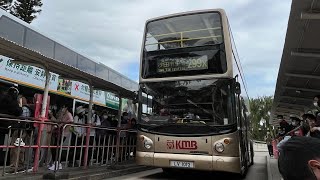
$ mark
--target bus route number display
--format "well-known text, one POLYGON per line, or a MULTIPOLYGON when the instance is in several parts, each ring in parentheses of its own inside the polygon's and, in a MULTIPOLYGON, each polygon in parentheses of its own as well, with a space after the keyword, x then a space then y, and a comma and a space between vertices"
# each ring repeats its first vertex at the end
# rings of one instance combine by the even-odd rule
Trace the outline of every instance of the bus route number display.
POLYGON ((166 73, 171 72, 184 71, 201 70, 208 69, 208 59, 206 55, 199 57, 192 57, 174 58, 170 58, 168 57, 158 60, 157 67, 157 72, 160 73, 166 73))

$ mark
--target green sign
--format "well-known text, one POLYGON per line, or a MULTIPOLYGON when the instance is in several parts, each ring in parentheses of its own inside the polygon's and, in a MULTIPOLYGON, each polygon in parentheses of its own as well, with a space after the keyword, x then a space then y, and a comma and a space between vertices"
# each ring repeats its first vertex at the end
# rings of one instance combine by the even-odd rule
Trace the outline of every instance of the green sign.
POLYGON ((114 94, 109 92, 105 92, 105 96, 106 106, 110 108, 117 109, 118 111, 119 107, 119 97, 118 97, 114 94))

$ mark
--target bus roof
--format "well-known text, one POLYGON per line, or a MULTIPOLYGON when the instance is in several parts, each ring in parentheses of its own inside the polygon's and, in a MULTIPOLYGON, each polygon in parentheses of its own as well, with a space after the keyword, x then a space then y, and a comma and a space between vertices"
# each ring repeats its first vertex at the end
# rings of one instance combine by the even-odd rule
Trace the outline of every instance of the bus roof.
POLYGON ((148 19, 146 22, 147 25, 149 22, 159 20, 173 17, 177 16, 186 15, 202 13, 217 12, 218 12, 223 15, 225 15, 225 11, 223 9, 219 8, 215 9, 208 9, 200 10, 188 11, 176 13, 166 15, 153 18, 148 19))

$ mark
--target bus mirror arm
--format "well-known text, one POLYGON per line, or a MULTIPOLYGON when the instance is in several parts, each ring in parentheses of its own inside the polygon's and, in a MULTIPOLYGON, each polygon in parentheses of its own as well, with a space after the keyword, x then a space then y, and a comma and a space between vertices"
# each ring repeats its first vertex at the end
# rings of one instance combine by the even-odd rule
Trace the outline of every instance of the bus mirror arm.
POLYGON ((138 91, 134 91, 134 96, 132 102, 134 104, 138 103, 139 99, 138 91))
POLYGON ((239 82, 235 82, 235 93, 239 95, 240 93, 241 95, 241 90, 240 83, 239 82))

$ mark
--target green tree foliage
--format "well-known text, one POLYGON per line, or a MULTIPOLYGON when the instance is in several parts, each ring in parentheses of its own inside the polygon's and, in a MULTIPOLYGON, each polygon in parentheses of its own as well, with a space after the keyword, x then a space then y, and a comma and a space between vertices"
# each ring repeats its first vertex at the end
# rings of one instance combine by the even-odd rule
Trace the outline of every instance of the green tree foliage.
POLYGON ((272 128, 269 123, 270 115, 270 113, 273 101, 273 97, 271 96, 262 96, 264 97, 253 98, 255 99, 250 99, 250 113, 251 127, 251 131, 253 138, 254 139, 258 140, 263 141, 268 131, 274 136, 274 132, 271 132, 272 128))
POLYGON ((5 10, 8 11, 9 11, 9 10, 11 7, 13 0, 0 0, 0 7, 5 10))
POLYGON ((41 11, 41 9, 40 9, 43 4, 42 4, 41 0, 15 0, 14 3, 14 4, 10 12, 15 16, 19 18, 28 23, 31 23, 37 16, 41 11))

